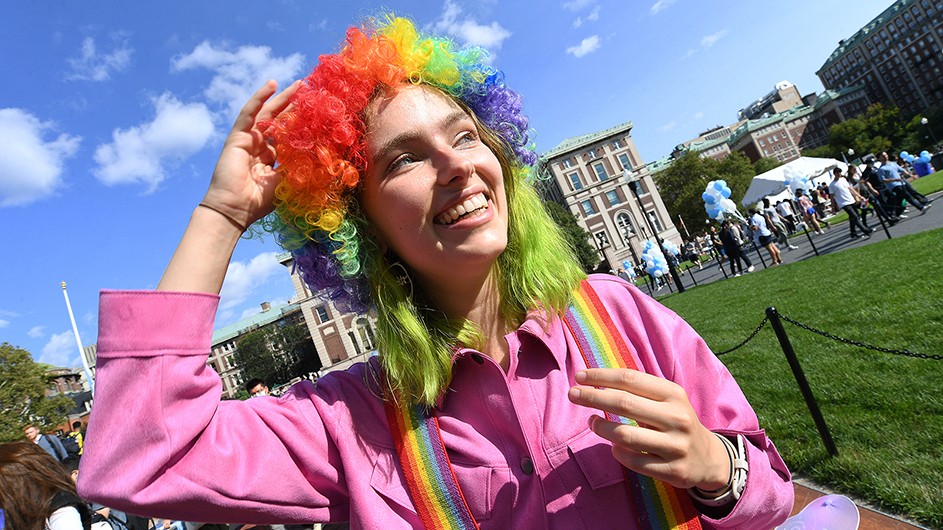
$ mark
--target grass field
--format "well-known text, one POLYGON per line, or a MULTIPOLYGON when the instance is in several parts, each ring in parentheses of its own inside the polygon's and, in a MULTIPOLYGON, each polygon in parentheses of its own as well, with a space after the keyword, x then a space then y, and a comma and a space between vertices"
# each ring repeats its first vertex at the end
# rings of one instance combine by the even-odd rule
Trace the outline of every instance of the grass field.
MULTIPOLYGON (((943 361, 893 355, 843 344, 784 323, 837 446, 840 456, 828 457, 776 339, 769 325, 744 347, 721 357, 743 388, 769 434, 794 473, 935 528, 943 528, 943 361)), ((943 354, 943 228, 914 235, 888 240, 725 281, 721 281, 662 298, 662 302, 680 314, 699 331, 714 351, 723 351, 742 341, 760 322, 768 305, 793 319, 840 336, 883 347, 937 355, 943 354)))

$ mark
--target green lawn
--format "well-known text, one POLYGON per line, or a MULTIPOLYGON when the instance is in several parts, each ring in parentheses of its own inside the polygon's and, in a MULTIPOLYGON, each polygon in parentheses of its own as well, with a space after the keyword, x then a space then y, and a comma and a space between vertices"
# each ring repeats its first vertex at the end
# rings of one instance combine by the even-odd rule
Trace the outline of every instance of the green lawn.
MULTIPOLYGON (((839 457, 828 457, 772 330, 768 327, 744 347, 721 357, 742 386, 768 432, 794 473, 936 528, 943 526, 943 361, 905 357, 863 349, 828 339, 784 323, 838 448, 839 457)), ((666 296, 660 300, 690 322, 716 352, 738 344, 760 323, 766 306, 774 306, 784 315, 834 334, 883 347, 939 355, 943 352, 943 228, 823 256, 666 296)))

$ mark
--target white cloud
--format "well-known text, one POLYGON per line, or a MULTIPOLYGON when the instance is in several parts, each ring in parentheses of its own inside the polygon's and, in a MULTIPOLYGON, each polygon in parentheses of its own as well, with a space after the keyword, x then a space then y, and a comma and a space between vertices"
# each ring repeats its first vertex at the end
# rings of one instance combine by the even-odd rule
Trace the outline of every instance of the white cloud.
POLYGON ((8 320, 0 319, 0 329, 5 328, 11 323, 8 320))
POLYGON ((169 92, 153 100, 156 109, 155 118, 150 122, 124 130, 115 129, 112 143, 99 145, 94 154, 94 158, 98 165, 94 172, 97 178, 106 185, 142 183, 148 187, 147 192, 153 192, 165 178, 165 164, 182 160, 201 150, 215 133, 212 116, 208 108, 202 103, 186 104, 179 101, 169 92))
POLYGON ((462 40, 464 45, 474 45, 481 46, 493 51, 499 49, 505 40, 511 36, 511 32, 502 27, 498 22, 492 22, 487 25, 480 24, 470 18, 459 18, 462 14, 461 8, 452 0, 446 0, 441 17, 432 25, 435 32, 446 32, 462 40))
POLYGON ((676 128, 678 124, 674 121, 670 122, 665 124, 657 128, 658 132, 659 132, 663 133, 668 132, 676 128))
POLYGON ((81 363, 77 349, 74 336, 72 331, 64 331, 64 332, 52 335, 47 343, 43 346, 41 355, 39 357, 39 362, 61 367, 74 367, 81 363))
POLYGON ((669 7, 674 4, 677 0, 658 0, 651 6, 650 11, 650 15, 656 15, 669 7))
POLYGON ((134 50, 122 42, 116 49, 106 53, 100 53, 96 48, 94 39, 88 37, 83 40, 79 57, 67 59, 72 70, 67 74, 66 79, 98 81, 107 81, 113 73, 125 70, 130 64, 134 50))
POLYGON ((704 113, 702 111, 698 111, 693 114, 693 118, 696 120, 698 120, 704 117, 704 113))
POLYGON ((328 25, 327 19, 321 19, 320 21, 309 23, 308 28, 309 32, 319 31, 323 31, 327 29, 328 25))
POLYGON ((44 335, 44 331, 45 327, 43 326, 35 326, 28 330, 27 335, 32 338, 40 338, 44 335))
POLYGON ((589 22, 593 22, 598 21, 600 14, 601 6, 596 6, 585 18, 579 17, 573 22, 573 27, 577 28, 581 27, 584 23, 589 22))
POLYGON ((593 4, 595 0, 570 0, 563 3, 563 7, 571 11, 578 11, 593 4))
POLYGON ((597 34, 582 40, 579 45, 568 47, 565 52, 578 58, 582 57, 596 50, 600 47, 600 40, 597 34))
POLYGON ((203 93, 209 101, 225 106, 227 114, 224 121, 228 123, 232 121, 250 96, 262 86, 265 81, 272 79, 276 80, 280 86, 286 86, 301 75, 304 64, 304 55, 297 53, 284 57, 273 57, 271 48, 263 46, 243 46, 231 52, 224 44, 216 45, 204 40, 188 54, 174 59, 171 68, 176 71, 203 69, 212 71, 215 75, 203 93))
POLYGON ((690 48, 682 57, 682 59, 687 59, 694 56, 697 52, 697 50, 693 48, 690 48))
POLYGON ((705 36, 701 40, 701 46, 705 48, 709 48, 716 44, 720 40, 728 34, 728 30, 724 29, 713 34, 705 36))
MULTIPOLYGON (((220 310, 229 311, 245 302, 251 296, 255 296, 256 290, 275 275, 280 273, 285 274, 284 267, 276 260, 277 252, 261 253, 247 262, 237 261, 231 261, 220 294, 220 310)), ((267 300, 259 300, 260 303, 267 300)))
POLYGON ((54 128, 51 123, 42 121, 24 110, 15 108, 0 109, 0 199, 0 207, 28 204, 53 195, 61 185, 64 161, 75 154, 81 141, 80 137, 62 133, 49 142, 44 139, 45 133, 54 128))

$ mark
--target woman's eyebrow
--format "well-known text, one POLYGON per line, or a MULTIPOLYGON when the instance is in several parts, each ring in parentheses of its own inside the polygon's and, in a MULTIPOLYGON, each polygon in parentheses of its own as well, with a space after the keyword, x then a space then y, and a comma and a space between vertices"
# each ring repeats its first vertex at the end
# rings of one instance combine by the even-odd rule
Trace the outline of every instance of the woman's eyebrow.
MULTIPOLYGON (((411 130, 402 132, 380 146, 377 150, 373 160, 384 160, 403 146, 415 141, 422 137, 421 131, 411 130)), ((457 110, 448 114, 441 121, 439 127, 443 130, 450 128, 455 124, 464 120, 471 120, 471 117, 465 112, 461 110, 457 110)))

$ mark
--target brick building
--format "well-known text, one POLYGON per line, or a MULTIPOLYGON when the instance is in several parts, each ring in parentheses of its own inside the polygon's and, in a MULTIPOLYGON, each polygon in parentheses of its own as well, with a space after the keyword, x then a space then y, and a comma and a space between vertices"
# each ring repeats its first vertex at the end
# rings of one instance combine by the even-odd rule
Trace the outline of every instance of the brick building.
POLYGON ((898 0, 850 37, 842 41, 816 73, 826 89, 835 90, 855 85, 862 85, 870 101, 896 105, 906 114, 918 114, 929 107, 943 103, 943 0, 898 0))

